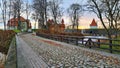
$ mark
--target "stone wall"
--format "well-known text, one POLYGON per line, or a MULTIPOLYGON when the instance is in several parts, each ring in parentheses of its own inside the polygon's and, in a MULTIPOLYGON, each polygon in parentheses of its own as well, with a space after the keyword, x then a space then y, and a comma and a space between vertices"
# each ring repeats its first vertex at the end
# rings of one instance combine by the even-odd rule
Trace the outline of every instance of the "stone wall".
POLYGON ((16 51, 16 44, 15 40, 16 40, 14 37, 13 39, 10 46, 7 56, 5 63, 5 68, 17 68, 17 64, 16 51))

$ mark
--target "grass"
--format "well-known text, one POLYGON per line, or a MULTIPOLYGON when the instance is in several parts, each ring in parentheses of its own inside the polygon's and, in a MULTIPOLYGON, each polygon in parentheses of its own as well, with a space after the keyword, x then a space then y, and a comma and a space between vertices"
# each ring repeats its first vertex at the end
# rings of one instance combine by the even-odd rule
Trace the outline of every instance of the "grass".
MULTIPOLYGON (((120 41, 114 41, 111 43, 116 44, 112 46, 112 49, 115 50, 120 51, 120 41), (118 46, 117 47, 117 45, 118 45, 118 46)), ((100 48, 101 49, 106 51, 107 50, 105 49, 109 49, 109 45, 101 45, 100 48)), ((114 52, 112 53, 120 54, 120 52, 114 52)), ((117 38, 115 39, 120 40, 120 36, 117 38)), ((108 51, 109 51, 110 50, 108 50, 108 51)))
POLYGON ((36 32, 38 29, 32 29, 32 31, 36 32))
POLYGON ((13 32, 20 33, 21 31, 16 29, 12 31, 15 31, 13 32))
MULTIPOLYGON (((120 44, 120 41, 114 41, 111 43, 116 44, 120 44)), ((120 40, 120 36, 119 36, 115 39, 120 40)))

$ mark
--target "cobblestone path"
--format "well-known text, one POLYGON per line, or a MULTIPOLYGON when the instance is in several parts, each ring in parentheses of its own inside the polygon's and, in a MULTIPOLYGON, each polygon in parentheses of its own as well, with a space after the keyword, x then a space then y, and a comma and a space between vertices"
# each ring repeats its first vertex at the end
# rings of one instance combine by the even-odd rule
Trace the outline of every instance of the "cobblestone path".
POLYGON ((111 54, 97 51, 89 49, 78 47, 80 46, 75 46, 68 44, 55 41, 46 39, 44 38, 35 36, 31 34, 24 34, 26 35, 22 35, 17 37, 18 47, 18 58, 21 58, 19 59, 18 60, 18 61, 20 65, 17 65, 20 67, 21 64, 23 68, 24 68, 25 65, 25 68, 35 68, 33 67, 38 68, 120 68, 120 61, 119 56, 118 56, 111 54), (26 66, 31 66, 29 67, 26 66))
POLYGON ((17 45, 17 63, 18 61, 17 65, 18 67, 16 68, 46 68, 49 66, 44 62, 43 61, 40 57, 39 59, 39 57, 32 49, 27 43, 23 41, 23 39, 18 36, 16 37, 17 45))

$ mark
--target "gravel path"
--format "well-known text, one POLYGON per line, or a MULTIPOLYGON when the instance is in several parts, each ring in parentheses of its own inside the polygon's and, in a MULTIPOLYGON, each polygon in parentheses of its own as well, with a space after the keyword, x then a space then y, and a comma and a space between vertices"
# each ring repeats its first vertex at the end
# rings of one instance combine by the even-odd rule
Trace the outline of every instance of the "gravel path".
POLYGON ((25 34, 27 35, 21 35, 21 37, 34 51, 39 57, 39 58, 43 58, 42 59, 45 63, 49 65, 50 68, 120 68, 120 60, 118 56, 112 54, 100 52, 94 50, 82 48, 77 46, 69 45, 71 44, 61 43, 56 41, 50 40, 35 36, 30 34, 25 34))

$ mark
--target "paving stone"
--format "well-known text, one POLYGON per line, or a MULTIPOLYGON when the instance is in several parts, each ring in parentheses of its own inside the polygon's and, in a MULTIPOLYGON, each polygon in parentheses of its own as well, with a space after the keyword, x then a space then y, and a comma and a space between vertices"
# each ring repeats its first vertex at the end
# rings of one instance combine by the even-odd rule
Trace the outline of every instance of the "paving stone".
POLYGON ((95 50, 88 49, 76 46, 68 44, 55 41, 46 39, 41 37, 34 36, 30 34, 25 34, 27 35, 21 35, 21 38, 28 44, 26 45, 32 49, 30 50, 32 50, 37 54, 35 55, 41 56, 42 60, 52 68, 60 68, 58 67, 65 68, 89 68, 87 67, 96 68, 108 67, 117 68, 115 67, 119 68, 120 66, 120 60, 116 55, 100 52, 99 52, 95 50))
POLYGON ((27 43, 22 40, 23 39, 18 36, 16 36, 17 46, 17 57, 18 67, 16 68, 46 68, 49 66, 40 58, 39 57, 32 49, 27 43))

